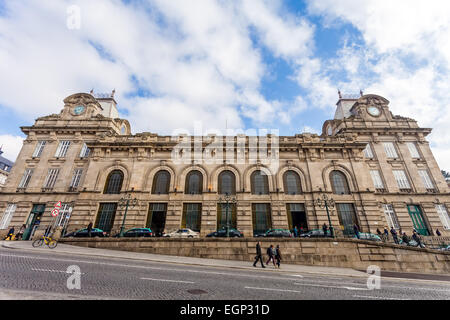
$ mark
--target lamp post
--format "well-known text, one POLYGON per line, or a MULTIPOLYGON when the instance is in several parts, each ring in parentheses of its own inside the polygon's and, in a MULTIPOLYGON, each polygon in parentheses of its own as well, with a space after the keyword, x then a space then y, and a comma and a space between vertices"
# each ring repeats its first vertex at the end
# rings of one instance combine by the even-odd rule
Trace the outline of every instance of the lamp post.
POLYGON ((137 198, 131 199, 131 194, 128 193, 121 198, 118 203, 119 207, 125 207, 125 211, 123 220, 120 232, 120 237, 123 237, 124 227, 125 222, 128 209, 130 207, 132 208, 136 206, 138 202, 137 198))
POLYGON ((219 197, 219 204, 224 204, 226 209, 226 222, 227 220, 226 227, 226 237, 229 237, 229 229, 230 229, 228 213, 230 205, 238 203, 235 196, 232 196, 227 193, 226 192, 224 196, 219 197))
POLYGON ((323 193, 322 198, 317 198, 315 202, 317 206, 318 206, 323 209, 324 208, 326 208, 326 210, 330 227, 330 236, 334 238, 334 232, 330 217, 329 210, 329 208, 332 209, 335 207, 335 203, 333 199, 328 197, 325 193, 324 195, 323 193))

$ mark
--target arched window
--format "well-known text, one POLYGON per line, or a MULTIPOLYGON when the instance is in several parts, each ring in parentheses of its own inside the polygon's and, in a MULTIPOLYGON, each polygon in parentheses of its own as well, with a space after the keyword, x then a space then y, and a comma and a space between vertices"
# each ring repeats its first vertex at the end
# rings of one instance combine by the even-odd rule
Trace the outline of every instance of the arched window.
POLYGON ((267 175, 263 172, 259 170, 256 171, 251 174, 251 186, 252 194, 259 194, 257 195, 265 194, 269 194, 268 179, 267 175))
POLYGON ((186 178, 185 191, 186 194, 200 194, 202 193, 203 185, 203 176, 201 172, 195 170, 189 172, 186 178))
POLYGON ((338 171, 335 170, 330 173, 330 178, 333 191, 334 194, 350 194, 350 192, 347 180, 345 176, 342 172, 338 171))
POLYGON ((294 195, 301 194, 302 192, 300 178, 298 174, 294 171, 291 170, 284 173, 284 188, 285 194, 294 195))
POLYGON ((153 180, 152 194, 168 194, 169 190, 170 182, 170 174, 167 170, 162 170, 157 172, 153 180))
POLYGON ((235 176, 233 172, 229 171, 225 171, 221 172, 218 178, 218 190, 219 194, 227 194, 231 195, 232 194, 236 194, 235 176))
POLYGON ((114 170, 109 174, 105 187, 104 193, 107 194, 119 194, 121 190, 124 177, 123 172, 119 170, 114 170))

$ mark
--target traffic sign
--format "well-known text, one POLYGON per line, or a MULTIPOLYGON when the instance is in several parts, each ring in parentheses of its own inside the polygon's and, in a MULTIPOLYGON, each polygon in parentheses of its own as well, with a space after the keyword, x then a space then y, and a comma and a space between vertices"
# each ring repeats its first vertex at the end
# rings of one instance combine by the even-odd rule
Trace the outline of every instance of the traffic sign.
POLYGON ((62 203, 63 202, 59 201, 55 204, 55 208, 60 209, 62 207, 62 203))
POLYGON ((51 214, 54 218, 55 217, 59 215, 59 210, 55 208, 55 209, 52 210, 51 214))

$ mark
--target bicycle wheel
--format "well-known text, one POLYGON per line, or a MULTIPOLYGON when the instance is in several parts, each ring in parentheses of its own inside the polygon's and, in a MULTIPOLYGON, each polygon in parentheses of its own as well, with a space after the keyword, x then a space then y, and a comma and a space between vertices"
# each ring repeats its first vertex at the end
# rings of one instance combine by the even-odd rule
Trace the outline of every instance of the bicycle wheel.
POLYGON ((37 239, 33 241, 32 246, 35 247, 39 247, 43 245, 44 241, 43 239, 37 239))
POLYGON ((49 240, 48 246, 51 250, 52 249, 56 247, 57 245, 57 241, 55 240, 51 240, 50 242, 49 240))

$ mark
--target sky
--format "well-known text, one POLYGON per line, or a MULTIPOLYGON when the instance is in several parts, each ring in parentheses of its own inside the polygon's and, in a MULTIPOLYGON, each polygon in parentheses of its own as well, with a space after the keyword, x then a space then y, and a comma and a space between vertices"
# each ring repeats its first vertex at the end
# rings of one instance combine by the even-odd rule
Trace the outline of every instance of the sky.
POLYGON ((421 127, 434 128, 428 139, 441 169, 450 171, 450 1, 444 0, 303 0, 189 0, 0 0, 0 142, 5 157, 14 161, 20 150, 24 136, 19 127, 32 125, 37 117, 61 112, 64 97, 80 92, 108 93, 115 89, 120 115, 130 121, 133 133, 150 132, 169 135, 181 129, 191 132, 199 121, 205 133, 229 128, 239 130, 278 130, 280 135, 293 135, 305 132, 320 133, 323 121, 333 118, 339 91, 346 93, 379 94, 390 101, 390 109, 394 114, 416 119, 421 127))

